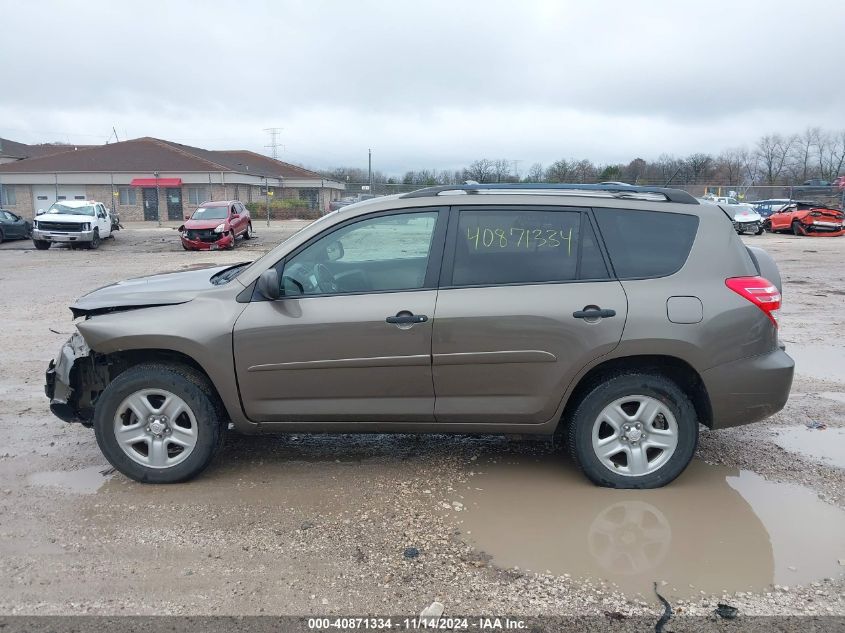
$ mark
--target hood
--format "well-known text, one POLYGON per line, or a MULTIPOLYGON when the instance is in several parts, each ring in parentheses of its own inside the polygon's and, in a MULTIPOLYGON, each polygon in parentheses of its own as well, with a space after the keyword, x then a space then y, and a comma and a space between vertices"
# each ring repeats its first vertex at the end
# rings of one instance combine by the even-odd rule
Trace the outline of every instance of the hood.
POLYGON ((86 316, 131 309, 184 303, 190 301, 200 293, 213 287, 211 280, 212 276, 233 266, 227 265, 200 268, 186 271, 164 273, 122 281, 98 289, 78 299, 70 308, 75 317, 86 316))
POLYGON ((58 222, 67 223, 86 223, 84 222, 92 223, 96 221, 95 217, 87 215, 61 214, 56 213, 54 214, 45 213, 35 217, 36 221, 58 222))
POLYGON ((747 209, 743 209, 735 211, 733 217, 736 222, 750 222, 759 221, 762 219, 759 213, 753 210, 747 209))
POLYGON ((194 230, 201 229, 213 229, 222 224, 227 224, 227 219, 216 219, 196 220, 192 219, 185 221, 184 226, 185 229, 190 229, 194 230))

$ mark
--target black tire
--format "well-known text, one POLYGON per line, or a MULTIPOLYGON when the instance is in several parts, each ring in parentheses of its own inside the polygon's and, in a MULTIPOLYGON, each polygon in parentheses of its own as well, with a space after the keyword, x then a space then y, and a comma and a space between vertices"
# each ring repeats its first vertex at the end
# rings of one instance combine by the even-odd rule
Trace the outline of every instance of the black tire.
POLYGON ((99 229, 95 228, 93 233, 92 240, 86 244, 86 248, 90 250, 95 250, 99 248, 101 241, 99 233, 99 229))
POLYGON ((177 483, 191 479, 206 469, 222 445, 223 431, 226 423, 224 409, 203 375, 185 366, 166 364, 143 364, 128 369, 115 378, 102 393, 96 404, 93 420, 93 424, 98 445, 110 464, 126 476, 143 483, 177 483), (125 398, 141 389, 165 389, 181 398, 191 410, 197 423, 197 441, 189 456, 174 466, 162 468, 154 468, 142 465, 130 458, 118 444, 114 429, 114 419, 118 409, 125 398))
POLYGON ((251 223, 249 223, 246 231, 244 232, 243 237, 244 240, 250 240, 252 237, 252 227, 251 223))
POLYGON ((578 466, 593 483, 603 487, 638 489, 657 488, 668 484, 681 474, 693 457, 698 441, 698 419, 694 406, 681 388, 674 382, 660 373, 637 372, 612 375, 595 384, 581 399, 567 423, 569 453, 578 466), (618 399, 636 395, 648 396, 657 400, 666 407, 675 419, 678 429, 678 441, 674 452, 662 466, 652 472, 639 476, 628 476, 614 473, 600 461, 594 451, 592 441, 593 425, 605 407, 618 399))
POLYGON ((41 240, 33 240, 33 243, 36 249, 41 250, 45 250, 49 249, 51 245, 51 241, 41 240))
POLYGON ((797 220, 793 220, 792 224, 791 225, 792 234, 798 236, 804 235, 803 231, 801 228, 800 224, 797 220))
POLYGON ((755 235, 757 235, 758 236, 763 234, 765 230, 763 226, 761 225, 760 225, 755 233, 755 235))
POLYGON ((4 239, 4 234, 1 228, 0 231, 0 243, 2 243, 3 242, 5 238, 4 239))

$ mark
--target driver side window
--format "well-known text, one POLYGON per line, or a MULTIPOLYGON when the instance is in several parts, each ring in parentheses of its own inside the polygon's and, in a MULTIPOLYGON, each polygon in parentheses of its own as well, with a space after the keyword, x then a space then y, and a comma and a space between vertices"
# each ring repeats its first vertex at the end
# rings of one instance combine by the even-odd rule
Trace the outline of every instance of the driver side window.
POLYGON ((342 227, 317 240, 286 262, 281 275, 281 291, 284 296, 379 292, 420 289, 424 286, 433 236, 439 213, 435 211, 388 215, 362 220, 342 227))

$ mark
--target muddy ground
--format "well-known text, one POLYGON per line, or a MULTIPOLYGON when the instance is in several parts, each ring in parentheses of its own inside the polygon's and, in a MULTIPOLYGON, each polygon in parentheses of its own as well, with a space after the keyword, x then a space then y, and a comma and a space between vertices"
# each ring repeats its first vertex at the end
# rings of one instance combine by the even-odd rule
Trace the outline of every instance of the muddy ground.
POLYGON ((220 458, 197 481, 175 486, 142 486, 108 470, 91 431, 50 416, 42 388, 45 367, 74 328, 66 305, 89 290, 123 278, 206 263, 250 260, 302 225, 292 222, 270 228, 257 225, 258 239, 231 252, 185 253, 174 230, 135 227, 120 232, 95 252, 61 248, 35 252, 28 241, 0 244, 0 551, 0 614, 413 614, 438 599, 450 614, 605 614, 657 616, 664 610, 651 588, 654 581, 679 615, 710 614, 718 602, 727 602, 746 614, 845 614, 845 469, 845 339, 845 238, 819 239, 767 235, 743 239, 766 247, 778 260, 785 281, 782 337, 798 363, 792 395, 784 411, 769 420, 742 428, 702 433, 698 456, 686 473, 664 490, 615 492, 591 487, 548 443, 497 437, 338 436, 230 437, 220 458))

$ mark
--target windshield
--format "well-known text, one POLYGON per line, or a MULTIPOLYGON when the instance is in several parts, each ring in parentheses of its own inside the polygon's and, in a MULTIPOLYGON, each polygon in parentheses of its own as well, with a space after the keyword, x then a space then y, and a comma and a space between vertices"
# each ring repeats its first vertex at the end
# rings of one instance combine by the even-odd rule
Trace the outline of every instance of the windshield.
POLYGON ((94 205, 76 206, 72 206, 57 202, 48 209, 47 214, 80 215, 89 216, 93 217, 95 214, 95 209, 94 205))
POLYGON ((211 207, 198 207, 190 219, 198 220, 221 219, 225 219, 228 215, 228 206, 215 206, 211 207))

